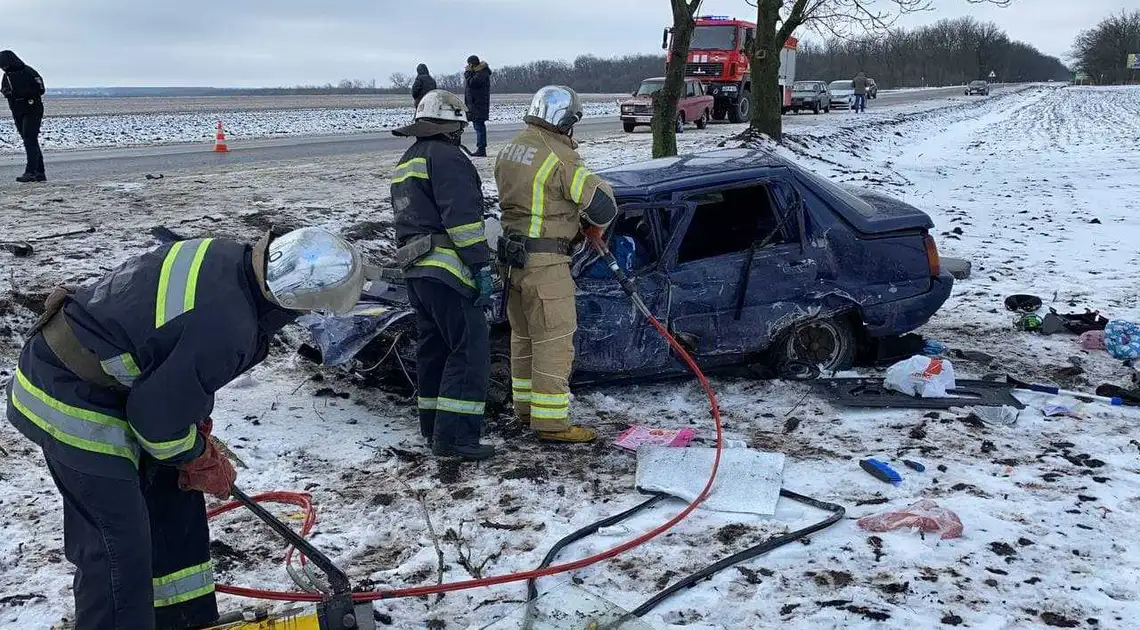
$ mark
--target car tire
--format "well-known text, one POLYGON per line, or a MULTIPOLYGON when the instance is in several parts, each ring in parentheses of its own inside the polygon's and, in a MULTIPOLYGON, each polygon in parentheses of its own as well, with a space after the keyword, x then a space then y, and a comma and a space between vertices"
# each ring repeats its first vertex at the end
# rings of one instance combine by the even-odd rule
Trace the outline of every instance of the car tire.
POLYGON ((851 318, 842 316, 811 321, 797 327, 783 336, 776 345, 775 357, 778 365, 799 364, 818 366, 825 371, 848 370, 853 364, 858 345, 858 340, 851 318))
POLYGON ((706 108, 703 112, 700 118, 695 122, 697 129, 704 129, 708 126, 710 113, 706 108))
POLYGON ((813 105, 813 110, 812 108, 813 115, 817 115, 821 112, 821 108, 818 102, 813 105))
POLYGON ((729 108, 728 115, 730 122, 735 123, 741 123, 749 120, 750 110, 750 100, 748 95, 741 95, 738 100, 737 103, 729 108))
POLYGON ((623 130, 627 133, 631 133, 635 131, 637 125, 633 123, 623 123, 623 130))
POLYGON ((677 118, 676 129, 678 134, 684 133, 685 123, 686 123, 685 119, 684 112, 678 112, 677 118))

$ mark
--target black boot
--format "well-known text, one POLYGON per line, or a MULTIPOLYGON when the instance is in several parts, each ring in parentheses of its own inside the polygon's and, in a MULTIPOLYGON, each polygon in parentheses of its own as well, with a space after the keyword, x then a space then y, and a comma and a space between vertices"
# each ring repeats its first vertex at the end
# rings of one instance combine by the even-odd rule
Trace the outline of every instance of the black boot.
POLYGON ((486 148, 477 148, 477 150, 471 154, 473 158, 474 157, 487 157, 486 148))
POLYGON ((46 174, 42 173, 38 173, 33 177, 35 177, 34 181, 37 182, 47 182, 47 179, 46 174))
POLYGON ((17 182, 24 183, 37 181, 37 175, 29 173, 26 173, 17 177, 16 180, 17 182))
POLYGON ((494 446, 475 443, 473 444, 444 446, 437 444, 432 444, 432 451, 436 456, 445 457, 459 457, 465 460, 475 461, 488 459, 494 456, 496 452, 494 446))

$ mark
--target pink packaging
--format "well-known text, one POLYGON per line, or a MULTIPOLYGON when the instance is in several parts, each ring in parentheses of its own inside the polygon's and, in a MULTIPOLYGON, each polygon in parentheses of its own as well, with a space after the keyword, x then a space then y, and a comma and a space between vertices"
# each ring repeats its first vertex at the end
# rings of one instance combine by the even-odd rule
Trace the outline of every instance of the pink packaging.
POLYGON ((640 425, 633 425, 628 429, 620 434, 615 441, 615 445, 628 450, 635 451, 641 446, 645 445, 675 447, 686 447, 694 440, 695 432, 692 428, 674 429, 661 429, 640 425))

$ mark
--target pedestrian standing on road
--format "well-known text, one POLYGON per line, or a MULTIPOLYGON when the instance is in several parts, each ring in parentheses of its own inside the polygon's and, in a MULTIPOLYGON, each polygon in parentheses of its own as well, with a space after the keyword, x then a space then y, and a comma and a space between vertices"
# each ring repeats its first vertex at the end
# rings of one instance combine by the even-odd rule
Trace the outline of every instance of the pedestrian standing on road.
POLYGON ((38 139, 44 114, 43 98, 45 87, 41 76, 35 69, 25 64, 10 50, 0 51, 0 67, 3 71, 3 77, 0 81, 0 91, 7 100, 15 123, 16 129, 23 141, 27 158, 26 168, 24 174, 16 178, 18 182, 45 182, 46 178, 43 156, 38 139))
POLYGON ((854 100, 852 107, 856 113, 864 112, 868 87, 868 80, 864 72, 861 71, 853 80, 854 100))
POLYGON ((472 54, 468 59, 468 64, 465 70, 465 98, 468 120, 472 123, 476 136, 476 150, 472 155, 480 157, 486 157, 487 136, 486 131, 486 122, 489 118, 490 102, 490 83, 492 72, 486 62, 480 60, 478 56, 472 54))
POLYGON ((433 90, 437 89, 437 84, 434 78, 430 74, 427 65, 422 63, 417 66, 417 75, 412 86, 412 95, 415 106, 418 106, 424 95, 433 90))

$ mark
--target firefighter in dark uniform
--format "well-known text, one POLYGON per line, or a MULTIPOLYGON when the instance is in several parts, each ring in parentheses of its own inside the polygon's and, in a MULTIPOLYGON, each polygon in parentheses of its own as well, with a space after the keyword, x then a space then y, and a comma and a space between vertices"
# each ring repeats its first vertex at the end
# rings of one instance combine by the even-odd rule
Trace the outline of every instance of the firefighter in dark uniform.
POLYGON ((589 170, 576 151, 577 143, 572 139, 573 127, 583 117, 579 96, 567 86, 546 86, 536 93, 524 119, 526 126, 498 155, 495 170, 502 210, 503 237, 499 241, 499 256, 509 273, 508 315, 511 328, 511 362, 513 401, 521 422, 529 424, 541 440, 561 442, 589 442, 597 438, 594 429, 572 424, 569 418, 570 394, 569 383, 574 353, 573 336, 577 326, 574 283, 569 270, 571 246, 586 231, 600 235, 618 212, 610 185, 589 170))
POLYGON ((392 132, 397 136, 417 139, 399 161, 391 182, 399 263, 406 279, 409 299, 417 314, 418 340, 417 384, 420 427, 436 455, 478 460, 494 456, 494 447, 480 443, 490 368, 489 328, 481 304, 489 301, 492 290, 489 251, 484 232, 481 184, 476 170, 459 145, 466 122, 466 108, 460 98, 446 90, 432 90, 418 104, 413 124, 392 132))
POLYGON ((43 449, 51 475, 63 499, 65 556, 76 566, 74 589, 77 630, 144 630, 200 627, 217 619, 203 491, 224 499, 228 495, 237 473, 209 436, 215 392, 266 358, 272 335, 304 310, 346 311, 358 300, 364 280, 361 257, 350 244, 323 230, 305 227, 274 239, 267 235, 254 245, 209 238, 176 242, 128 261, 98 282, 73 292, 61 287, 48 298, 47 309, 32 330, 7 391, 7 420, 43 449))

